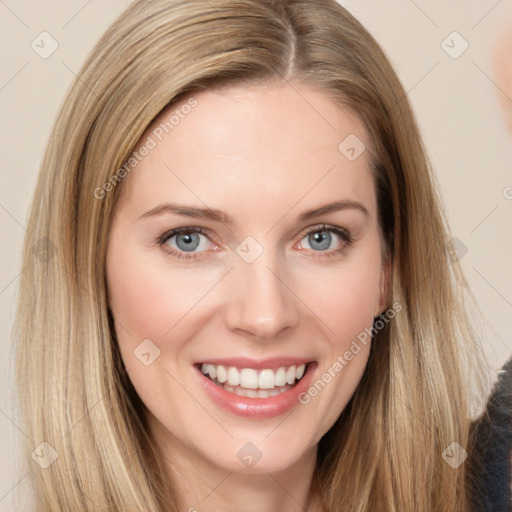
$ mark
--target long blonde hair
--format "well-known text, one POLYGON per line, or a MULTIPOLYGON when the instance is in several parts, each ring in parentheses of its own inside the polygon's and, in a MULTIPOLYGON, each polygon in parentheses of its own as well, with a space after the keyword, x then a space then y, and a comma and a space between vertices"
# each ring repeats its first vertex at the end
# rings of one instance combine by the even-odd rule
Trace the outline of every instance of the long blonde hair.
POLYGON ((402 306, 401 312, 374 336, 369 362, 358 390, 331 430, 320 441, 314 481, 322 493, 326 511, 373 511, 467 511, 468 477, 464 463, 454 470, 441 455, 453 441, 470 451, 468 398, 469 375, 478 375, 480 352, 461 298, 466 284, 453 252, 448 251, 450 236, 439 195, 408 98, 385 54, 369 33, 335 0, 140 0, 132 3, 105 33, 85 62, 59 113, 42 164, 25 240, 16 331, 18 394, 28 441, 28 454, 42 442, 48 443, 59 457, 45 469, 36 467, 33 471, 37 511, 176 511, 175 494, 147 432, 143 406, 132 386, 117 347, 114 323, 109 310, 104 267, 110 222, 118 193, 123 185, 120 171, 149 125, 165 107, 203 89, 235 84, 295 80, 314 86, 350 108, 363 120, 374 147, 373 170, 378 198, 379 220, 392 266, 389 300, 402 306))

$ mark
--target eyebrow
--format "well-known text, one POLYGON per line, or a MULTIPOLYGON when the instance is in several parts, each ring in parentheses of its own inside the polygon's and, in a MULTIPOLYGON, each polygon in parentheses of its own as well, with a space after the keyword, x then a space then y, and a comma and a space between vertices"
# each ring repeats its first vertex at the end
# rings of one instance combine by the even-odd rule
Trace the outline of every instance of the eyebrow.
MULTIPOLYGON (((208 208, 203 208, 173 203, 166 203, 157 206, 141 215, 140 219, 167 214, 174 214, 224 223, 228 225, 233 225, 234 223, 232 218, 224 212, 220 210, 208 208)), ((313 218, 333 212, 349 209, 355 209, 363 213, 368 218, 369 212, 365 206, 359 202, 351 200, 340 200, 315 208, 305 211, 298 216, 298 221, 302 222, 313 218)))

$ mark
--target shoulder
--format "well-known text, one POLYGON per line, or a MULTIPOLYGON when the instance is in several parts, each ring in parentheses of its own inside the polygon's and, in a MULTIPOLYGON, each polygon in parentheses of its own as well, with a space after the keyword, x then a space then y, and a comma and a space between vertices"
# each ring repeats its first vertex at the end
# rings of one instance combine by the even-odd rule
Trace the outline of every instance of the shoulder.
POLYGON ((512 358, 505 365, 500 373, 499 378, 489 398, 484 413, 471 424, 472 444, 468 461, 473 508, 474 512, 478 511, 487 512, 512 512, 512 358))

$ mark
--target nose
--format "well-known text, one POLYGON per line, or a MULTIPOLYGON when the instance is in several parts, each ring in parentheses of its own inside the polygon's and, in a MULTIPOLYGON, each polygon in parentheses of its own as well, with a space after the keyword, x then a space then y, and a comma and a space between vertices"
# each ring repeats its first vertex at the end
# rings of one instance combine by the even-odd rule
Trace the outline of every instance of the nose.
POLYGON ((230 272, 229 293, 229 305, 226 318, 227 325, 233 331, 256 338, 260 341, 272 340, 278 336, 281 331, 295 326, 298 321, 297 299, 289 285, 286 273, 282 272, 283 262, 279 262, 269 251, 265 251, 254 262, 248 263, 238 257, 234 269, 230 272))

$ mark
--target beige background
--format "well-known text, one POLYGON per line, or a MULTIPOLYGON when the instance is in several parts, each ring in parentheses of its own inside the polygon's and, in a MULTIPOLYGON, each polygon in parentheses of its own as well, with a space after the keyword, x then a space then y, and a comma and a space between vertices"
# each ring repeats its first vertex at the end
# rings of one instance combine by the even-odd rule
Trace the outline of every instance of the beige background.
MULTIPOLYGON (((492 74, 490 50, 497 33, 508 19, 512 25, 511 1, 503 0, 434 0, 387 0, 382 2, 349 0, 343 2, 381 43, 397 69, 415 109, 440 184, 454 234, 468 249, 461 260, 479 304, 489 323, 486 350, 492 365, 497 369, 512 353, 511 315, 512 311, 511 233, 512 193, 504 193, 512 184, 512 134, 507 134, 497 98, 504 86, 492 74), (455 30, 470 46, 461 56, 453 60, 440 45, 455 30)), ((15 447, 17 437, 22 435, 12 409, 12 343, 10 338, 20 266, 20 250, 39 163, 58 107, 88 51, 114 18, 129 4, 128 0, 48 0, 41 2, 22 0, 0 0, 0 97, 2 150, 0 154, 0 349, 0 511, 25 510, 27 506, 13 501, 16 494, 24 496, 27 471, 38 469, 32 460, 23 458, 15 447), (46 30, 58 43, 57 51, 44 60, 31 47, 31 42, 46 30)), ((451 37, 446 41, 453 53, 461 48, 462 40, 451 37)))

